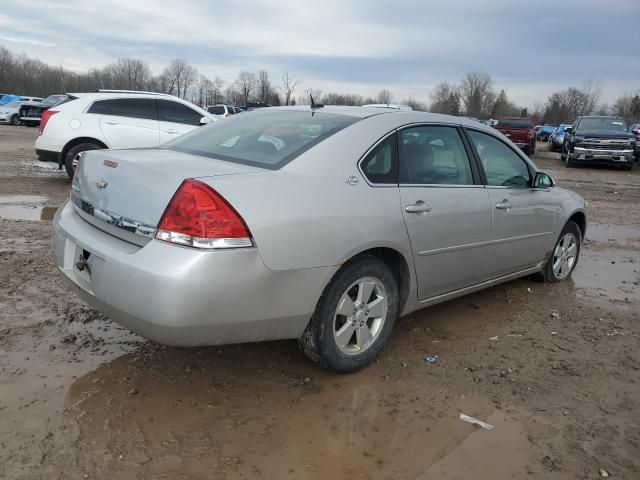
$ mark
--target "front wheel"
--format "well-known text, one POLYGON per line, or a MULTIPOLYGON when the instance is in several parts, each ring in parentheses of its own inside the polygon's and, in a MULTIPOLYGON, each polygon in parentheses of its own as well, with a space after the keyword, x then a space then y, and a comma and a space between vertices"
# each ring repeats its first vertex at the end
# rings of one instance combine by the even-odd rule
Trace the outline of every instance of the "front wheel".
POLYGON ((353 372, 371 363, 380 352, 387 342, 398 314, 399 298, 397 283, 389 267, 376 256, 364 256, 345 265, 328 284, 305 331, 298 341, 303 352, 313 361, 321 366, 343 373, 353 372))
POLYGON ((535 278, 541 281, 549 283, 553 283, 566 280, 571 277, 579 258, 581 249, 582 239, 581 231, 577 224, 572 221, 568 221, 561 233, 557 241, 552 254, 542 270, 535 278))
POLYGON ((20 119, 18 114, 14 114, 11 118, 11 124, 15 126, 19 126, 21 124, 20 119))

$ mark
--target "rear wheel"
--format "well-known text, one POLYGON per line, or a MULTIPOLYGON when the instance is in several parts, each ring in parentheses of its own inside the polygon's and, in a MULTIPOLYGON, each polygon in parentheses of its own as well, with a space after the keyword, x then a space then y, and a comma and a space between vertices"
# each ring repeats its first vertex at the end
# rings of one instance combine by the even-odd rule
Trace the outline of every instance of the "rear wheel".
POLYGON ((15 126, 19 126, 21 122, 18 114, 14 114, 11 118, 11 124, 15 126))
POLYGON ((81 152, 86 151, 104 148, 94 143, 81 143, 71 148, 67 153, 64 160, 65 169, 69 177, 73 177, 73 175, 77 161, 77 159, 74 164, 75 157, 81 152))
POLYGON ((568 221, 561 233, 557 241, 551 256, 545 265, 544 269, 538 274, 534 278, 544 282, 553 283, 569 279, 578 261, 582 242, 582 236, 581 231, 577 224, 572 221, 568 221))
POLYGON ((326 288, 305 331, 298 341, 303 352, 314 362, 324 367, 344 373, 356 371, 372 362, 387 342, 398 314, 399 300, 397 283, 389 267, 375 256, 364 256, 346 265, 339 271, 326 288))

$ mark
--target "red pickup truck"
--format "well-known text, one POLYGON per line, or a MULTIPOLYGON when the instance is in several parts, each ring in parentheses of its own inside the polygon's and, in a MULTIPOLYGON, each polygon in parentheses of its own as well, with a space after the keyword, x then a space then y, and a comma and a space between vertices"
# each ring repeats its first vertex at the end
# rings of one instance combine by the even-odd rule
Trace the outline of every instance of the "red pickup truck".
POLYGON ((519 147, 528 155, 532 155, 535 151, 535 146, 536 144, 534 126, 532 120, 528 118, 516 117, 507 117, 499 120, 498 124, 493 128, 495 128, 506 136, 519 147))

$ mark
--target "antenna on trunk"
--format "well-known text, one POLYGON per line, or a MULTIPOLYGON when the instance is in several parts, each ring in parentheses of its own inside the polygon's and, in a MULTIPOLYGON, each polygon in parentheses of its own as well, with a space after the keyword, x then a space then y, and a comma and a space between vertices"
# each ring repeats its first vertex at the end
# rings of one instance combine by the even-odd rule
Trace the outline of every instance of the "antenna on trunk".
POLYGON ((312 95, 310 94, 311 109, 322 108, 325 106, 322 104, 315 103, 315 102, 312 95))

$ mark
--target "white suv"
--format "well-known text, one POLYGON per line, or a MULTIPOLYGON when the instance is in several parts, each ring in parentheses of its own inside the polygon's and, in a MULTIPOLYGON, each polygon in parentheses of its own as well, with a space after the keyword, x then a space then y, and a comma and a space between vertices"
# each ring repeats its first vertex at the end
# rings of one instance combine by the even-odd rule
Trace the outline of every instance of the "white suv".
POLYGON ((64 164, 68 175, 73 176, 73 159, 79 152, 96 149, 118 149, 142 147, 153 147, 167 142, 204 124, 210 123, 218 120, 215 116, 188 102, 170 95, 144 92, 102 90, 94 93, 68 94, 71 100, 43 112, 40 124, 40 135, 37 139, 35 145, 37 155, 40 160, 57 162, 61 169, 64 164))

